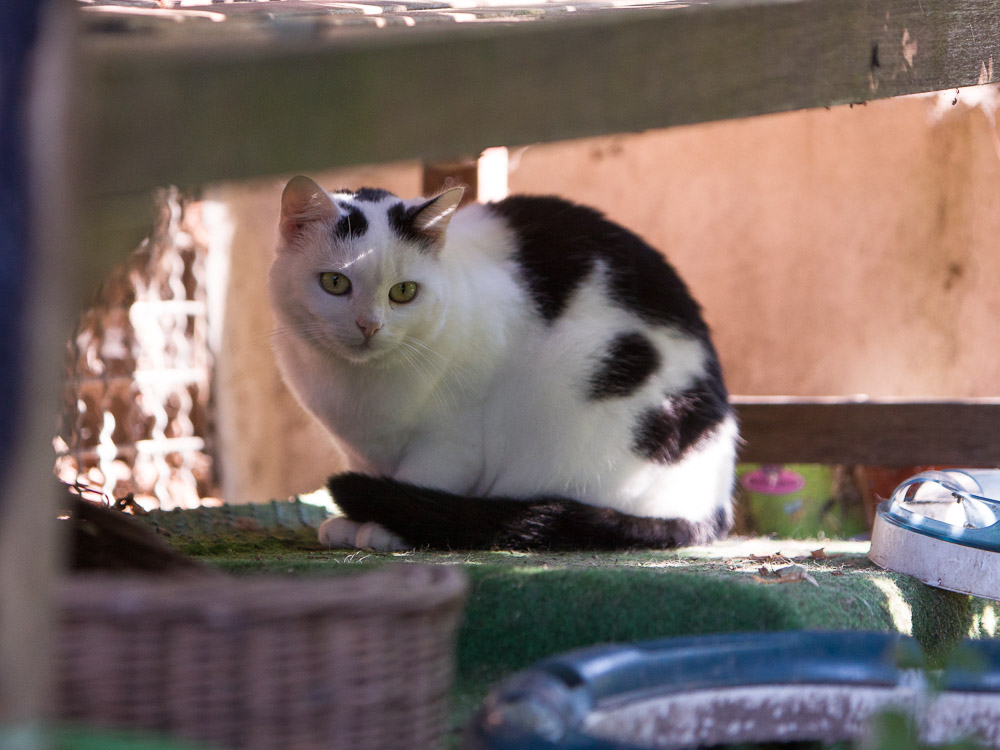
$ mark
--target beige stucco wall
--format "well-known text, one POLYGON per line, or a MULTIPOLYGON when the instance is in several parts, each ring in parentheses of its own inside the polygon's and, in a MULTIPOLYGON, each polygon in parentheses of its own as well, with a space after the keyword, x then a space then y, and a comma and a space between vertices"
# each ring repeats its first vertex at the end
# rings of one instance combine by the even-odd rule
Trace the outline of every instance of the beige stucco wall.
MULTIPOLYGON (((853 108, 843 107, 512 150, 509 179, 511 192, 555 193, 596 206, 664 250, 705 306, 733 393, 761 395, 1000 396, 1000 246, 1000 150, 997 127, 985 110, 966 106, 972 95, 963 92, 957 105, 932 97, 900 99, 853 108)), ((217 413, 225 496, 232 501, 259 500, 312 489, 342 464, 337 452, 285 392, 268 353, 271 326, 265 287, 282 179, 216 187, 209 195, 227 203, 234 230, 229 291, 218 361, 217 413)), ((328 187, 380 185, 408 197, 420 191, 419 164, 318 175, 328 187)))

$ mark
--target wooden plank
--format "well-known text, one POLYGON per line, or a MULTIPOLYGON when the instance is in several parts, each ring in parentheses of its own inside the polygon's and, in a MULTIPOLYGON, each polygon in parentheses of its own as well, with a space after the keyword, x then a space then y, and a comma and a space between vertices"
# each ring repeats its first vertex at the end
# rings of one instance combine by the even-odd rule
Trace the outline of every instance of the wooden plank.
MULTIPOLYGON (((881 98, 1000 80, 1000 50, 1000 5, 994 0, 717 0, 695 5, 587 12, 520 23, 477 23, 404 27, 289 32, 288 25, 259 28, 233 23, 186 25, 140 34, 90 33, 82 63, 88 78, 82 123, 91 140, 85 190, 92 197, 147 190, 162 183, 184 184, 409 158, 437 161, 478 154, 483 148, 670 126, 881 98)), ((280 4, 268 3, 266 10, 280 17, 280 4)))
POLYGON ((735 399, 745 445, 740 455, 743 461, 767 463, 817 463, 907 466, 931 464, 992 467, 1000 466, 1000 400, 976 400, 919 402, 811 400, 735 399))

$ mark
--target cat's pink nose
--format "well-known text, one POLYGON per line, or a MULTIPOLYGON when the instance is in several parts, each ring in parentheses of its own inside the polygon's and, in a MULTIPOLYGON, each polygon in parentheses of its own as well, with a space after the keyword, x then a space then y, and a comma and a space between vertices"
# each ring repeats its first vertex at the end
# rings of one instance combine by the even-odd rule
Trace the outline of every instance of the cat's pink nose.
POLYGON ((367 320, 357 319, 356 324, 362 332, 366 340, 371 338, 381 329, 382 325, 380 322, 367 320))

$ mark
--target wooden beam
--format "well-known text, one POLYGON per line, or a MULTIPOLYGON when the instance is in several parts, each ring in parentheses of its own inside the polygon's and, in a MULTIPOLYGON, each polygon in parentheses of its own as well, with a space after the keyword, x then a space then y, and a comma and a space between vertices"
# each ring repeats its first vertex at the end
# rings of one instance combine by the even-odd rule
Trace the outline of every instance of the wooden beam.
MULTIPOLYGON (((280 23, 283 4, 265 4, 270 23, 249 24, 250 10, 238 22, 164 24, 140 33, 89 32, 81 66, 88 79, 82 127, 90 139, 85 189, 89 196, 112 196, 170 183, 184 186, 209 181, 418 157, 430 162, 481 152, 484 148, 655 128, 875 99, 1000 80, 1000 5, 991 0, 712 0, 697 4, 553 14, 534 7, 501 23, 388 23, 387 28, 280 23)), ((403 5, 397 16, 416 16, 403 5)))
POLYGON ((869 401, 750 399, 735 399, 745 445, 741 453, 741 461, 768 463, 813 463, 906 466, 935 464, 974 467, 1000 467, 1000 400, 972 400, 916 402, 869 401))

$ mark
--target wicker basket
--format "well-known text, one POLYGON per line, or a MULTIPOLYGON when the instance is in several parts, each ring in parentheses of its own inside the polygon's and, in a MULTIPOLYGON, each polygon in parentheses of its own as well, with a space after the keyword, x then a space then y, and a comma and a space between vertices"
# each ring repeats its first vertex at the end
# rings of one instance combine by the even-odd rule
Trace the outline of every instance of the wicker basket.
POLYGON ((306 749, 319 748, 438 748, 447 722, 447 701, 452 679, 454 640, 467 588, 463 573, 450 566, 395 565, 356 576, 316 579, 214 577, 180 580, 79 575, 66 582, 61 592, 61 622, 57 704, 60 720, 94 726, 136 729, 202 742, 218 748, 306 749))

